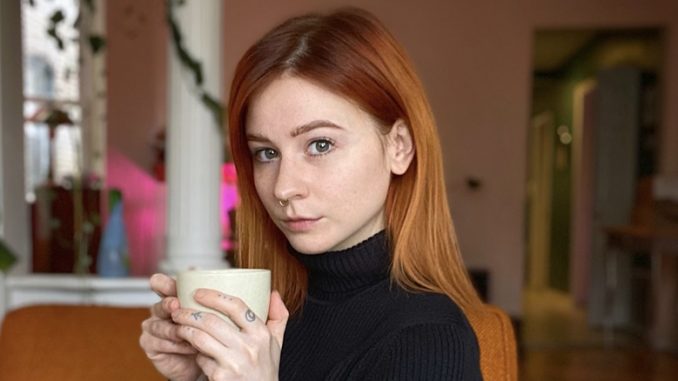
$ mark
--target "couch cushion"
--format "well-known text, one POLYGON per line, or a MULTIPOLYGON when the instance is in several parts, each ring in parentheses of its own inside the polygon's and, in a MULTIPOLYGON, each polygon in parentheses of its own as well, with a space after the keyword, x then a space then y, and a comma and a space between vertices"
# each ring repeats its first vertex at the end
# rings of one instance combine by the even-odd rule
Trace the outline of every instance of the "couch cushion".
POLYGON ((27 381, 36 380, 69 380, 73 381, 86 380, 102 381, 113 380, 163 380, 154 368, 138 344, 142 321, 150 315, 147 308, 134 308, 62 305, 43 305, 19 308, 10 312, 5 316, 0 334, 0 372, 2 379, 27 381))

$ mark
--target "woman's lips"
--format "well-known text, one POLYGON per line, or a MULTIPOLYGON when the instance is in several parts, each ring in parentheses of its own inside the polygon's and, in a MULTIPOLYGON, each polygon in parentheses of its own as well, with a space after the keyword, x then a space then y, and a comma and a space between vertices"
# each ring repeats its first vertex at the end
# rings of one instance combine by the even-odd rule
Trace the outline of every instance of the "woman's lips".
POLYGON ((320 218, 296 218, 294 219, 287 219, 283 221, 286 227, 289 231, 296 232, 303 232, 311 230, 320 218))

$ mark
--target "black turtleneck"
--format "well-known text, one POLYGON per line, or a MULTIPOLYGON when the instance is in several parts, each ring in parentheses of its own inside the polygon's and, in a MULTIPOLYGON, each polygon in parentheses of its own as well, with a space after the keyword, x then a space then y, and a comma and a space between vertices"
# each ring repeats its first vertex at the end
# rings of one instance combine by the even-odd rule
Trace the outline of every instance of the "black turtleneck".
POLYGON ((410 293, 389 280, 390 252, 384 232, 382 232, 349 249, 317 255, 293 254, 308 270, 309 278, 308 296, 302 309, 288 321, 283 344, 279 376, 280 381, 303 380, 481 380, 478 347, 475 335, 460 308, 446 296, 432 293, 410 293))

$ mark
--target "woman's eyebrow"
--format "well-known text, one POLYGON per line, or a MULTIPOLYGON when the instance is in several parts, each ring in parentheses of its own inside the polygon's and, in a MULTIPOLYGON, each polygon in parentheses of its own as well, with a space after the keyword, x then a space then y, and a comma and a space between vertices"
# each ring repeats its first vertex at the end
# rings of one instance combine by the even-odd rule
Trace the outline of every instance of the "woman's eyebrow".
MULTIPOLYGON (((343 129, 343 127, 333 122, 326 120, 315 120, 304 124, 294 129, 289 135, 293 138, 317 128, 328 127, 330 128, 343 129)), ((256 133, 247 133, 246 137, 247 141, 262 142, 267 143, 271 140, 263 135, 256 133)))
POLYGON ((265 142, 270 142, 270 140, 262 135, 258 134, 247 133, 246 136, 247 141, 251 141, 262 142, 267 143, 265 142))
POLYGON ((295 137, 308 132, 314 129, 324 127, 328 127, 332 128, 343 129, 343 127, 332 122, 327 120, 315 120, 308 123, 302 125, 296 128, 291 132, 290 136, 295 137))

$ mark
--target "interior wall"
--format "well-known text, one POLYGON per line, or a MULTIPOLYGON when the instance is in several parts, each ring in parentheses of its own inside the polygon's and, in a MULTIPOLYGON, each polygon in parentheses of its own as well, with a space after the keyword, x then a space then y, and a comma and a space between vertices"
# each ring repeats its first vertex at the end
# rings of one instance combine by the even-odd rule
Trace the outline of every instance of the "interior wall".
POLYGON ((155 136, 166 125, 167 51, 167 30, 165 18, 165 0, 106 0, 107 49, 106 62, 108 80, 107 87, 107 121, 108 125, 107 144, 142 169, 150 172, 154 161, 154 153, 152 146, 155 136))
POLYGON ((106 187, 122 190, 124 202, 124 214, 130 259, 130 274, 136 276, 147 276, 155 272, 165 250, 165 184, 154 177, 153 166, 156 159, 153 147, 158 135, 166 126, 167 115, 167 71, 168 31, 165 19, 165 0, 107 0, 106 4, 107 46, 107 134, 106 187))
MULTIPOLYGON (((348 4, 358 5, 373 12, 387 25, 408 51, 424 83, 438 123, 444 154, 448 193, 464 259, 469 267, 488 269, 491 273, 490 300, 516 315, 520 315, 523 265, 523 214, 526 143, 527 135, 530 64, 530 32, 526 25, 515 25, 520 9, 498 9, 496 4, 467 1, 432 1, 422 2, 400 1, 325 1, 322 8, 329 9, 348 4), (477 177, 483 183, 478 191, 472 191, 465 186, 468 176, 477 177)), ((274 25, 289 16, 318 9, 314 1, 281 2, 271 1, 255 2, 227 0, 225 8, 225 76, 229 84, 237 60, 249 45, 274 25)))
MULTIPOLYGON (((534 30, 548 28, 666 27, 666 68, 678 67, 678 2, 671 0, 597 0, 519 0, 511 2, 481 2, 470 0, 430 0, 425 2, 369 0, 329 0, 319 3, 311 0, 283 1, 269 0, 224 0, 225 63, 225 86, 229 85, 235 64, 246 48, 271 27, 285 18, 312 10, 324 10, 343 5, 358 5, 371 11, 381 18, 408 50, 422 78, 438 122, 444 153, 449 196, 464 258, 468 266, 486 268, 492 272, 490 299, 518 317, 521 313, 521 293, 523 281, 525 180, 530 101, 532 40, 534 30), (478 177, 482 183, 478 191, 472 191, 465 186, 467 176, 478 177)), ((163 0, 145 1, 117 0, 109 2, 108 26, 122 17, 128 4, 151 10, 148 14, 150 29, 143 29, 134 40, 126 40, 126 31, 134 27, 109 27, 109 58, 126 43, 131 50, 109 59, 109 142, 142 165, 148 165, 151 159, 147 144, 152 133, 164 119, 164 62, 165 36, 158 25, 164 21, 163 0)), ((678 108, 663 107, 664 140, 661 163, 664 173, 678 173, 678 108)), ((667 70, 664 74, 664 105, 678 105, 678 72, 667 70)))
MULTIPOLYGON (((389 27, 410 53, 426 87, 438 122, 446 161, 445 165, 450 199, 464 257, 469 267, 486 267, 492 272, 491 299, 514 314, 520 315, 520 298, 523 276, 523 215, 526 146, 530 96, 531 44, 534 30, 538 28, 569 28, 658 26, 667 28, 667 67, 676 67, 678 46, 675 30, 678 26, 677 3, 669 0, 659 0, 640 3, 629 0, 575 1, 561 0, 478 3, 470 0, 444 1, 415 2, 405 1, 325 1, 323 9, 348 4, 360 5, 377 14, 389 27), (464 186, 467 175, 479 178, 483 184, 479 191, 472 192, 464 186)), ((229 82, 236 60, 254 40, 276 23, 289 16, 317 8, 312 1, 287 2, 227 0, 225 8, 226 50, 225 74, 229 82)), ((676 111, 664 108, 664 123, 672 128, 665 133, 662 162, 666 171, 677 169, 670 145, 667 141, 678 127, 676 111)), ((666 71, 665 103, 670 104, 678 97, 676 73, 666 71)))
POLYGON ((31 267, 31 260, 30 226, 28 208, 25 202, 24 159, 22 55, 16 53, 21 51, 20 2, 5 2, 0 2, 0 236, 17 255, 17 261, 11 269, 11 273, 20 274, 28 272, 31 267))

